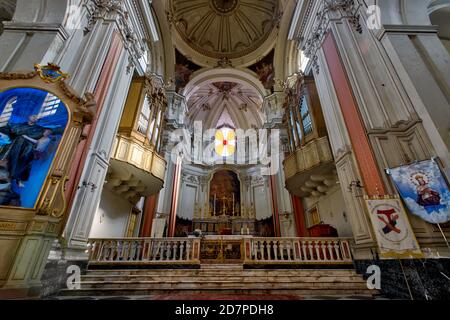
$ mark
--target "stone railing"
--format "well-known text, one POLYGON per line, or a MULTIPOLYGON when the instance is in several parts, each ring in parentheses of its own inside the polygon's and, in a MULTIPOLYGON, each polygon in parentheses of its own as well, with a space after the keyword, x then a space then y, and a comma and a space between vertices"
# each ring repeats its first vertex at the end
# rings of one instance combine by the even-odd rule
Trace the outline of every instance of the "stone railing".
POLYGON ((165 238, 161 239, 149 238, 128 238, 118 239, 89 239, 89 263, 92 264, 198 264, 200 255, 200 239, 180 238, 165 238))
POLYGON ((245 263, 261 263, 265 264, 286 263, 321 263, 325 264, 346 263, 352 263, 352 258, 350 248, 350 238, 248 238, 244 240, 245 263))
POLYGON ((222 263, 233 261, 240 261, 245 264, 300 264, 304 263, 319 264, 331 264, 352 263, 352 258, 350 246, 351 238, 273 238, 235 237, 228 239, 224 236, 218 240, 195 238, 163 238, 159 239, 149 238, 140 238, 90 239, 89 244, 89 264, 137 264, 141 265, 162 264, 199 264, 203 261, 222 263))

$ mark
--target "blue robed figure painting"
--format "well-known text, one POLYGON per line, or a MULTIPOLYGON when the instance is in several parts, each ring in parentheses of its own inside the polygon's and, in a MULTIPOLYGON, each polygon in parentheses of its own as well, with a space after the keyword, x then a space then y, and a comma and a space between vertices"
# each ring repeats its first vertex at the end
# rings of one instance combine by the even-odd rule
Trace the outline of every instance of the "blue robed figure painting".
POLYGON ((399 192, 411 212, 428 222, 433 223, 447 223, 450 219, 450 192, 447 184, 436 162, 432 160, 417 163, 393 169, 390 169, 391 176, 396 185, 399 192))
POLYGON ((15 88, 0 92, 0 205, 29 208, 34 207, 55 155, 68 121, 67 109, 60 99, 47 91, 31 88, 15 88))

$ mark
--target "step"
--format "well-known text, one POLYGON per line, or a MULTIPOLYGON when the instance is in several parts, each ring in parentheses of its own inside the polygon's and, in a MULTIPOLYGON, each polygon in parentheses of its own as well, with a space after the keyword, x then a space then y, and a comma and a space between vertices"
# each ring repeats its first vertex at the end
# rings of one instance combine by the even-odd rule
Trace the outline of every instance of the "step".
MULTIPOLYGON (((164 277, 164 281, 184 282, 188 281, 220 281, 224 279, 229 281, 246 282, 335 282, 358 282, 365 281, 359 276, 342 276, 338 277, 334 276, 296 276, 274 275, 264 275, 251 277, 241 276, 236 276, 236 275, 225 278, 219 275, 205 276, 198 276, 168 275, 164 277)), ((101 276, 97 275, 89 275, 82 276, 82 281, 156 281, 161 280, 161 276, 135 275, 105 275, 101 276)))
POLYGON ((202 264, 200 268, 200 270, 242 270, 244 269, 242 264, 202 264))
POLYGON ((327 289, 319 288, 303 290, 302 289, 292 290, 255 289, 204 289, 200 290, 186 289, 174 289, 170 290, 164 289, 163 290, 157 289, 144 289, 138 290, 131 288, 109 288, 107 289, 96 289, 62 290, 60 293, 61 296, 71 296, 75 297, 80 296, 141 296, 164 295, 174 296, 178 294, 185 295, 218 294, 241 295, 288 295, 311 296, 336 296, 340 297, 345 296, 372 296, 378 294, 372 290, 366 289, 327 289))
MULTIPOLYGON (((92 275, 138 275, 161 276, 172 275, 195 276, 199 275, 206 276, 210 275, 231 276, 235 276, 237 271, 221 270, 184 269, 154 269, 150 270, 146 269, 121 269, 107 270, 101 269, 103 270, 88 270, 87 274, 92 275)), ((268 275, 275 274, 289 276, 304 276, 327 275, 333 274, 333 275, 337 276, 356 275, 355 271, 350 269, 331 270, 327 269, 290 270, 284 269, 273 269, 269 270, 253 269, 254 270, 245 269, 238 272, 244 276, 249 276, 268 275)))
POLYGON ((314 282, 278 281, 274 282, 262 281, 255 281, 252 279, 247 279, 246 281, 217 279, 218 280, 209 280, 209 281, 198 279, 179 281, 172 281, 164 279, 165 280, 153 280, 145 281, 141 280, 127 281, 83 281, 81 284, 82 287, 97 286, 97 287, 102 285, 106 287, 112 285, 128 286, 136 288, 137 287, 145 287, 152 288, 158 286, 170 287, 177 286, 194 286, 200 289, 212 286, 221 286, 225 287, 229 285, 231 286, 248 287, 252 286, 264 288, 266 285, 274 288, 291 287, 302 287, 307 288, 329 286, 345 287, 348 286, 361 286, 366 287, 366 282, 364 281, 353 282, 341 281, 334 279, 327 281, 314 282))
POLYGON ((202 265, 200 269, 119 269, 110 270, 104 269, 88 270, 86 274, 81 277, 81 290, 63 290, 59 295, 64 296, 139 296, 189 294, 197 295, 202 294, 233 294, 254 295, 267 294, 271 295, 332 296, 358 296, 365 295, 370 297, 378 293, 368 289, 365 279, 356 273, 354 269, 243 269, 242 265, 202 265))

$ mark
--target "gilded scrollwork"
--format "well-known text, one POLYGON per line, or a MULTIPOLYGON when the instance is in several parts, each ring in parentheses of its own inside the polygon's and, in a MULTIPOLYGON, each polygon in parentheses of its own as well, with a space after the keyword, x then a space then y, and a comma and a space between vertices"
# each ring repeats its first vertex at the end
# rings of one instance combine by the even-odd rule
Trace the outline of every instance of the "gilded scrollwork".
MULTIPOLYGON (((27 207, 13 206, 1 210, 6 210, 13 220, 17 213, 18 217, 25 212, 33 211, 36 215, 31 220, 53 219, 54 222, 59 224, 63 221, 67 206, 65 194, 65 186, 68 179, 67 177, 71 162, 82 133, 83 126, 91 122, 96 110, 96 103, 93 93, 85 93, 84 97, 80 97, 76 93, 65 81, 70 76, 61 71, 60 67, 54 64, 50 64, 43 66, 36 64, 33 71, 27 72, 0 72, 0 91, 9 90, 12 88, 34 88, 51 94, 58 97, 65 106, 69 115, 65 128, 63 127, 61 142, 55 152, 54 160, 49 168, 34 206, 27 207)), ((54 228, 53 234, 61 228, 54 228)))

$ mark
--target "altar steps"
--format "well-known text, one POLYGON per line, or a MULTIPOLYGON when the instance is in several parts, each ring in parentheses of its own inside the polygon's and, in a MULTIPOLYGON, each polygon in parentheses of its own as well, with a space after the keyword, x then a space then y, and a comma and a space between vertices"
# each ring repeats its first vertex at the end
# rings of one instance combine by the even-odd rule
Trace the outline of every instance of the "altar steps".
POLYGON ((90 270, 81 278, 81 290, 63 290, 59 295, 66 296, 134 296, 203 294, 272 295, 325 296, 372 296, 378 294, 378 291, 369 290, 364 279, 353 270, 349 269, 341 270, 326 270, 322 269, 306 270, 245 270, 241 267, 221 265, 222 266, 210 266, 195 270, 90 270))

